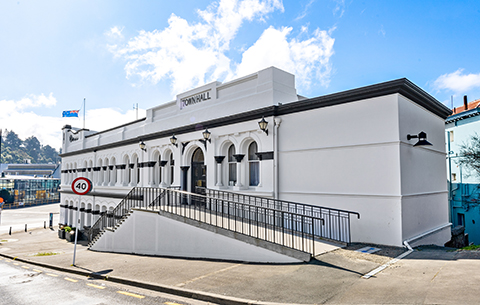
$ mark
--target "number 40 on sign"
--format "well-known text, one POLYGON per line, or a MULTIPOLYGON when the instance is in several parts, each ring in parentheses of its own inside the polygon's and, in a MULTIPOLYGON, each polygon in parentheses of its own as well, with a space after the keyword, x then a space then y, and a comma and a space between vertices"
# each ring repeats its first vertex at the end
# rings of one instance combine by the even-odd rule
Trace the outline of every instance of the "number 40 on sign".
POLYGON ((92 185, 91 181, 87 178, 82 177, 78 177, 73 181, 71 186, 74 193, 78 195, 84 195, 88 194, 91 190, 92 189, 92 185))

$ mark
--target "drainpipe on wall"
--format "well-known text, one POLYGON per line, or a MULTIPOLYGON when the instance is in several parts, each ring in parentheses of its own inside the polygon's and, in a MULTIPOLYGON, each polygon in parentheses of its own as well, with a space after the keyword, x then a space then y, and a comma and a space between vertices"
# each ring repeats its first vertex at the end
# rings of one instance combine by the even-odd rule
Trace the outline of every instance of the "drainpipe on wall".
POLYGON ((449 170, 449 175, 448 179, 449 183, 449 201, 450 209, 449 214, 450 212, 450 222, 454 223, 453 222, 453 215, 454 211, 453 206, 453 189, 452 191, 453 185, 452 181, 451 162, 451 156, 450 158, 451 150, 450 137, 450 133, 451 132, 447 131, 447 141, 448 145, 447 154, 449 170))
POLYGON ((274 176, 274 199, 279 199, 279 171, 278 167, 279 163, 278 144, 278 128, 279 128, 282 121, 281 118, 274 118, 274 176))

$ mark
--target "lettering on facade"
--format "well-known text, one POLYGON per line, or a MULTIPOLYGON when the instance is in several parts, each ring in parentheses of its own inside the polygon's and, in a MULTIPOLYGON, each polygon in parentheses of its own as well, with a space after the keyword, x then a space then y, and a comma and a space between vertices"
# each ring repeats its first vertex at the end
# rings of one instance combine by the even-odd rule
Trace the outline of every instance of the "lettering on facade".
POLYGON ((180 99, 180 109, 182 109, 188 106, 192 105, 211 99, 210 95, 210 91, 207 91, 196 95, 180 99))
POLYGON ((72 136, 74 135, 70 135, 69 139, 71 143, 72 142, 79 140, 79 138, 77 137, 72 136))

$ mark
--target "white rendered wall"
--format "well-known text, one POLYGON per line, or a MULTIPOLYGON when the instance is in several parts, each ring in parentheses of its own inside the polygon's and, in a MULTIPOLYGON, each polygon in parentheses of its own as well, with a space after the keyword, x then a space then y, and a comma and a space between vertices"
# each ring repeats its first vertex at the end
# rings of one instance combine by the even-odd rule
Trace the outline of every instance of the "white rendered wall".
MULTIPOLYGON (((282 123, 279 129, 279 158, 280 198, 328 207, 359 212, 361 216, 360 220, 352 219, 352 241, 402 246, 403 240, 439 226, 448 223, 448 207, 446 199, 446 192, 443 130, 441 125, 443 120, 397 94, 282 116, 282 123), (417 134, 423 130, 427 132, 428 140, 435 144, 432 148, 413 147, 417 140, 406 141, 406 133, 417 134)), ((442 244, 449 240, 448 234, 442 233, 436 244, 442 244)))
MULTIPOLYGON (((403 239, 408 239, 429 230, 449 223, 448 208, 448 195, 445 156, 446 158, 445 145, 444 120, 402 96, 399 96, 400 137, 401 141, 400 150, 401 174, 402 202, 402 231, 403 239), (427 132, 427 140, 434 145, 414 147, 418 139, 406 140, 407 134, 417 134, 421 131, 427 132)), ((442 245, 450 239, 450 230, 443 230, 437 234, 429 237, 427 242, 442 245)))
POLYGON ((92 246, 91 250, 125 253, 192 258, 201 258, 270 263, 297 263, 299 260, 218 234, 161 216, 156 213, 135 210, 115 232, 106 231, 100 239, 92 246))

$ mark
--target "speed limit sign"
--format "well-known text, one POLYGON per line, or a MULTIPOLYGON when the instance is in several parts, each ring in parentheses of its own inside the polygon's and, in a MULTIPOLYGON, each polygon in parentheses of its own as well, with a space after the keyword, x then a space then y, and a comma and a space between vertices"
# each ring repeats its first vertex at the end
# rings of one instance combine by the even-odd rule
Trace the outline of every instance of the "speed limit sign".
POLYGON ((78 195, 85 195, 90 192, 92 188, 92 184, 90 180, 87 178, 82 177, 78 177, 73 181, 71 186, 74 193, 78 195))

